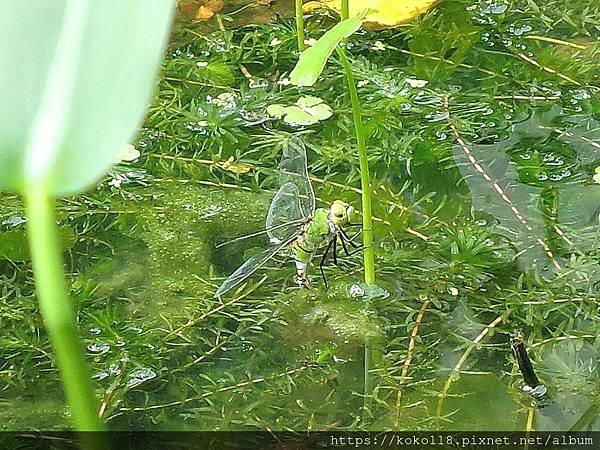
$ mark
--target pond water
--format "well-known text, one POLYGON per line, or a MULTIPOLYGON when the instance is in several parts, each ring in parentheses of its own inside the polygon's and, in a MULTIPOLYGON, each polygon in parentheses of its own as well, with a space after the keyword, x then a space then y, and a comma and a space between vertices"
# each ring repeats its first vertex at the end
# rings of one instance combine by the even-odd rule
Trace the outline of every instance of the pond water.
MULTIPOLYGON (((60 202, 59 215, 66 266, 78 312, 79 326, 101 405, 101 414, 112 429, 193 430, 290 429, 294 430, 371 429, 450 430, 600 430, 598 307, 600 214, 600 8, 586 0, 448 0, 409 24, 393 30, 360 32, 346 43, 360 96, 372 177, 377 287, 364 286, 361 254, 340 258, 339 266, 327 265, 328 290, 313 266, 310 290, 295 286, 293 265, 284 259, 255 274, 244 286, 217 300, 212 297, 218 285, 246 259, 269 244, 262 236, 215 249, 223 241, 261 230, 277 181, 277 168, 283 141, 291 134, 300 134, 308 149, 309 169, 320 207, 340 198, 360 209, 360 180, 350 105, 341 65, 334 57, 315 87, 298 89, 287 78, 298 57, 294 25, 287 6, 229 7, 216 17, 198 24, 182 13, 175 26, 154 103, 134 145, 141 155, 116 167, 94 190, 60 202), (309 126, 292 126, 266 113, 270 104, 293 105, 303 94, 319 97, 334 110, 332 117, 309 126), (520 390, 523 382, 509 342, 521 329, 535 369, 549 393, 539 400, 520 390)), ((70 423, 51 351, 38 313, 24 233, 25 221, 19 199, 4 193, 0 207, 0 419, 3 429, 62 429, 70 423)), ((306 17, 307 38, 317 38, 339 19, 322 11, 306 17)))

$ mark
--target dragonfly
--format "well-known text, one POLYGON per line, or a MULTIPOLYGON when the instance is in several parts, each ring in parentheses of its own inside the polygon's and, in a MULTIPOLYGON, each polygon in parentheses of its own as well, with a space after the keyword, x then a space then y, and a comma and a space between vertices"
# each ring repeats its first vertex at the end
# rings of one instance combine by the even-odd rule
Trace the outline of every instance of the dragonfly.
POLYGON ((214 294, 215 298, 223 295, 240 284, 277 255, 288 250, 296 266, 296 283, 303 287, 309 287, 308 269, 315 255, 319 250, 323 249, 319 265, 320 273, 327 288, 327 282, 323 268, 330 254, 337 266, 338 242, 347 256, 362 248, 353 241, 360 231, 351 237, 344 228, 354 225, 352 221, 355 215, 354 207, 342 200, 335 200, 328 209, 316 207, 315 194, 308 174, 306 148, 300 137, 294 136, 284 142, 282 159, 278 167, 279 173, 279 188, 269 206, 264 230, 236 238, 216 246, 218 247, 266 233, 270 241, 270 247, 246 261, 224 281, 214 294), (349 245, 354 249, 350 252, 349 245))

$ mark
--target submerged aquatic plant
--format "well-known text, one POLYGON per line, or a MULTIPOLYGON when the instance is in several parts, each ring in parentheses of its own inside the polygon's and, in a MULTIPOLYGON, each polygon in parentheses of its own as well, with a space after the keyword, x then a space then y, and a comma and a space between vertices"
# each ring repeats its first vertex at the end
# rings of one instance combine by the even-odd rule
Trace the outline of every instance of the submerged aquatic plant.
POLYGON ((173 2, 168 0, 148 4, 144 1, 104 2, 67 0, 43 4, 33 1, 11 2, 0 17, 0 49, 3 80, 0 86, 0 102, 4 105, 0 118, 0 189, 16 191, 25 199, 29 241, 41 314, 51 340, 76 430, 103 430, 97 415, 97 405, 78 335, 75 317, 65 282, 54 212, 55 198, 79 192, 96 182, 118 159, 120 152, 142 118, 150 94, 170 23, 173 2), (119 77, 106 76, 111 70, 119 70, 119 77))
MULTIPOLYGON (((242 291, 214 300, 215 283, 269 243, 259 238, 214 253, 215 243, 262 227, 277 178, 276 167, 291 129, 282 121, 271 120, 265 109, 270 104, 292 105, 306 93, 323 99, 336 114, 300 132, 310 157, 309 174, 319 203, 326 204, 338 198, 350 203, 359 192, 360 175, 353 149, 353 122, 342 68, 332 60, 314 87, 299 92, 286 77, 297 59, 294 21, 286 20, 231 29, 227 11, 222 15, 223 29, 216 23, 179 21, 165 62, 158 96, 135 144, 141 158, 117 168, 92 191, 57 202, 60 227, 74 236, 63 243, 83 338, 101 402, 100 413, 112 429, 333 430, 539 430, 598 429, 598 313, 597 186, 591 178, 599 161, 597 46, 592 40, 598 8, 582 0, 549 4, 534 0, 496 15, 486 1, 441 2, 436 12, 394 30, 349 37, 347 54, 357 85, 369 153, 377 250, 377 281, 390 295, 371 299, 368 286, 350 281, 362 271, 362 255, 339 260, 344 273, 326 269, 330 290, 285 289, 292 270, 273 268, 242 291), (526 264, 527 253, 539 251, 508 215, 499 195, 457 145, 451 122, 479 165, 503 187, 516 184, 539 196, 507 195, 559 255, 565 269, 553 278, 526 264), (534 369, 556 403, 541 410, 518 388, 523 383, 510 348, 510 335, 523 328, 534 369), (528 137, 508 148, 502 146, 521 126, 549 131, 534 142, 545 149, 524 160, 528 137), (577 160, 565 159, 562 166, 546 155, 562 148, 558 140, 577 150, 577 160), (568 179, 529 182, 534 164, 550 175, 572 170, 568 179), (581 251, 565 261, 569 247, 554 238, 554 222, 581 251), (364 390, 363 346, 371 341, 370 390, 364 390), (518 53, 583 84, 579 87, 524 60, 518 53), (549 122, 528 120, 556 105, 563 111, 549 122), (578 193, 587 199, 585 209, 569 202, 578 193), (532 211, 543 209, 544 226, 532 221, 532 211), (444 97, 449 96, 449 116, 444 109, 444 97)), ((70 423, 60 394, 46 334, 40 328, 27 258, 2 245, 24 232, 23 213, 13 195, 3 195, 0 204, 0 246, 12 260, 0 259, 0 307, 3 332, 0 337, 1 419, 7 429, 58 428, 70 423)), ((318 36, 338 19, 322 13, 304 15, 307 36, 318 36)))

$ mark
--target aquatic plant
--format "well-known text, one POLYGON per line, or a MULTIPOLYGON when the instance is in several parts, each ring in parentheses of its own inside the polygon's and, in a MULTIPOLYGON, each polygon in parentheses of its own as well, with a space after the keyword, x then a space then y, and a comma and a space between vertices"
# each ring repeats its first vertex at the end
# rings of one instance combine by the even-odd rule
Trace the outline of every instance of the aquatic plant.
POLYGON ((103 430, 97 415, 97 406, 78 335, 75 317, 64 279, 59 238, 54 215, 55 198, 83 191, 98 180, 119 158, 119 154, 141 119, 150 93, 170 22, 171 1, 157 2, 149 5, 142 1, 111 3, 72 0, 49 4, 27 1, 9 4, 0 20, 3 84, 0 92, 3 108, 0 132, 0 189, 18 191, 25 200, 29 241, 41 314, 51 340, 76 430, 103 430), (121 77, 107 76, 107 72, 117 67, 121 77))
MULTIPOLYGON (((57 201, 57 218, 80 331, 100 399, 100 414, 113 430, 256 430, 598 430, 598 292, 600 269, 598 264, 597 185, 592 179, 599 160, 597 19, 600 7, 581 0, 495 2, 460 0, 440 3, 438 9, 398 29, 351 35, 347 54, 357 85, 372 177, 378 282, 390 296, 372 298, 366 284, 353 282, 362 271, 362 255, 340 259, 340 268, 325 267, 330 289, 294 289, 291 264, 272 267, 231 297, 217 301, 211 298, 222 279, 269 242, 259 239, 227 249, 214 247, 223 240, 261 229, 277 180, 283 142, 298 133, 308 148, 309 172, 320 205, 340 198, 351 203, 359 193, 360 172, 354 149, 353 122, 344 73, 335 55, 315 85, 300 92, 287 78, 298 58, 293 14, 269 23, 251 19, 256 7, 221 14, 223 29, 216 18, 200 23, 182 18, 174 29, 156 99, 134 145, 141 157, 117 165, 92 191, 57 201), (268 104, 294 105, 303 94, 322 98, 335 112, 329 119, 305 128, 293 127, 266 114, 268 104), (521 328, 533 367, 555 401, 543 407, 520 389, 523 382, 509 339, 521 328), (564 270, 557 271, 533 237, 516 222, 509 207, 475 165, 494 178, 553 251, 564 270), (372 342, 371 388, 364 401, 364 342, 372 342), (554 223, 578 249, 575 253, 555 229, 554 223), (473 163, 458 143, 459 137, 472 152, 473 163), (530 263, 530 254, 540 255, 537 266, 530 263), (557 106, 559 115, 542 117, 557 106)), ((0 194, 0 403, 0 419, 6 429, 58 429, 69 425, 50 345, 39 320, 28 256, 11 250, 25 237, 22 207, 14 194, 0 194)), ((317 37, 338 23, 338 17, 322 11, 303 15, 307 37, 317 37)))
MULTIPOLYGON (((368 158, 357 90, 351 66, 343 50, 339 46, 342 41, 360 28, 362 17, 347 18, 342 16, 342 21, 329 30, 311 47, 302 53, 296 66, 290 75, 291 82, 298 86, 313 86, 322 72, 328 59, 335 50, 338 54, 342 63, 346 77, 352 106, 352 112, 359 159, 361 179, 362 213, 363 227, 363 251, 365 280, 366 284, 375 284, 374 254, 373 241, 373 224, 371 206, 371 185, 369 173, 368 158)), ((347 15, 347 6, 342 9, 347 15)))

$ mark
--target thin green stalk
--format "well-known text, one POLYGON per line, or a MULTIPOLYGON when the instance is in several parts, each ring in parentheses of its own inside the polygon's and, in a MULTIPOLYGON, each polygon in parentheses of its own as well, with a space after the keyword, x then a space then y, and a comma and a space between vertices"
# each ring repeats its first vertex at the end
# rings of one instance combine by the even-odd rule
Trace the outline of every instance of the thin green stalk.
MULTIPOLYGON (((54 200, 42 187, 30 186, 25 193, 25 200, 28 219, 28 236, 40 310, 53 348, 68 402, 71 408, 75 429, 79 431, 103 431, 104 427, 97 414, 98 406, 92 386, 91 379, 77 331, 76 321, 71 302, 68 296, 65 282, 57 229, 54 216, 54 200)), ((88 442, 87 448, 104 448, 88 442)))
POLYGON ((306 47, 304 41, 305 41, 304 28, 303 17, 302 0, 295 0, 295 14, 297 33, 298 48, 300 52, 304 51, 305 47, 306 47))
MULTIPOLYGON (((342 62, 347 80, 348 85, 348 89, 350 93, 357 144, 361 176, 362 206, 363 230, 363 252, 365 276, 365 280, 366 284, 375 284, 374 256, 373 243, 373 235, 371 205, 371 188, 367 154, 363 128, 362 124, 360 104, 352 69, 343 49, 339 45, 336 50, 342 62)), ((370 338, 366 338, 364 349, 364 361, 363 370, 364 374, 363 399, 363 407, 365 415, 369 411, 370 407, 369 397, 372 390, 372 386, 370 374, 370 367, 372 358, 370 338)))
POLYGON ((341 19, 344 20, 349 18, 349 0, 342 0, 341 13, 341 19))
POLYGON ((362 123, 360 105, 355 82, 350 64, 342 48, 337 46, 336 50, 342 62, 347 80, 350 94, 360 167, 361 179, 362 201, 363 236, 365 281, 366 284, 375 284, 373 237, 372 217, 371 206, 371 188, 368 161, 363 128, 362 123))

